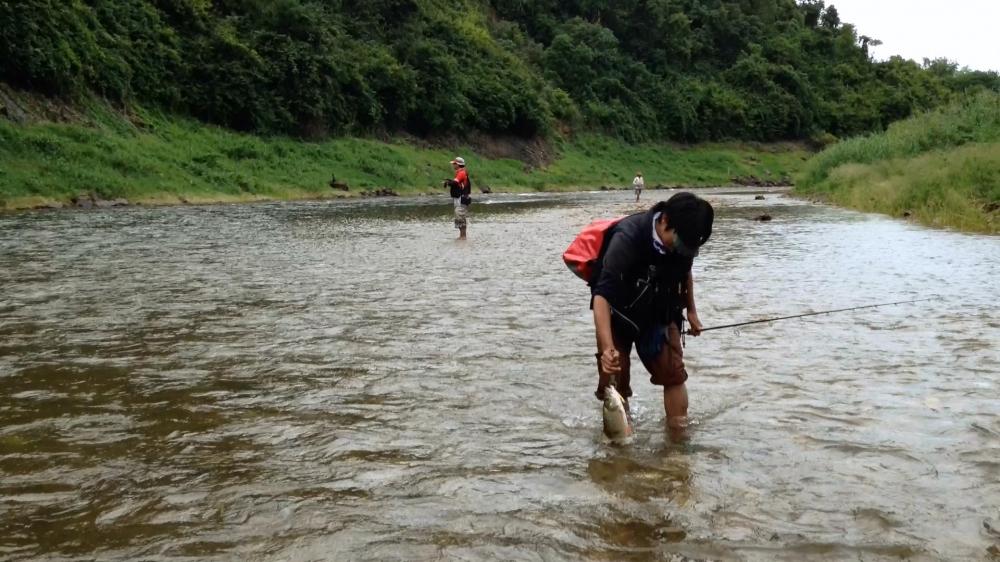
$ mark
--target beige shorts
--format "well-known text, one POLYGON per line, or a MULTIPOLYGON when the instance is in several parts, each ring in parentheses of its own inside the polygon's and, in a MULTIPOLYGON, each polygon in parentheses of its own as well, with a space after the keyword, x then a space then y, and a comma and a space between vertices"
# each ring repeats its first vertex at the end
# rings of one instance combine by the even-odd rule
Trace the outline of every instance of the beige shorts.
POLYGON ((468 206, 459 204, 455 206, 454 222, 455 228, 459 229, 466 228, 468 223, 468 206))

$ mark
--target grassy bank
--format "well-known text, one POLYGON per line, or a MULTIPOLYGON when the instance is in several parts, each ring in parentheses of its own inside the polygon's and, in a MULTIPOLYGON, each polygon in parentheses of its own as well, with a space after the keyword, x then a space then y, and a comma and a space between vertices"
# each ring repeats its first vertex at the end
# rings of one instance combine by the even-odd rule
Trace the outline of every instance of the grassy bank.
POLYGON ((548 164, 530 169, 519 159, 482 157, 467 147, 439 148, 419 147, 413 143, 348 138, 310 144, 296 139, 252 136, 156 113, 138 112, 127 119, 96 103, 80 122, 16 124, 0 119, 0 208, 14 209, 64 203, 84 192, 105 199, 123 198, 135 203, 214 202, 354 196, 385 187, 401 195, 442 193, 441 180, 452 175, 448 161, 458 153, 467 158, 475 185, 499 191, 563 190, 629 185, 636 170, 643 170, 648 185, 723 185, 736 175, 775 180, 792 175, 804 163, 805 151, 790 146, 706 145, 691 147, 660 144, 630 145, 604 137, 585 135, 557 145, 548 164), (347 192, 330 189, 333 177, 351 186, 347 192))
POLYGON ((965 230, 995 233, 1000 232, 1000 94, 983 94, 959 103, 893 124, 885 133, 852 139, 833 146, 810 160, 797 179, 796 193, 820 197, 831 202, 862 210, 912 217, 927 225, 956 227, 965 230))

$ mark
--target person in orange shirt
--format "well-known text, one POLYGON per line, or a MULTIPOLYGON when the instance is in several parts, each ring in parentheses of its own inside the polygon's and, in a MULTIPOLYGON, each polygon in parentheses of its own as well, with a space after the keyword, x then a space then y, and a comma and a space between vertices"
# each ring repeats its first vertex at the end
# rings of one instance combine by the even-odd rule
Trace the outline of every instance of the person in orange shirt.
POLYGON ((469 179, 464 158, 460 157, 456 157, 450 163, 455 171, 455 175, 454 179, 445 181, 445 186, 449 187, 454 207, 454 225, 459 231, 459 240, 463 240, 467 239, 468 210, 471 203, 471 183, 469 179))

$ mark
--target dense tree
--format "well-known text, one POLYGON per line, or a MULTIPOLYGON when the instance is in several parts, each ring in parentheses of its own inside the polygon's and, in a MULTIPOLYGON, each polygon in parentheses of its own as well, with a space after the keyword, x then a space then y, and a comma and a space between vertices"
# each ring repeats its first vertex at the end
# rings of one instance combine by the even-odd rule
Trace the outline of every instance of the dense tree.
POLYGON ((305 136, 403 130, 422 135, 471 131, 532 137, 568 127, 600 130, 629 140, 796 139, 824 133, 847 135, 884 128, 890 122, 971 91, 1000 88, 997 73, 968 71, 949 61, 872 60, 868 49, 878 41, 861 34, 821 0, 497 0, 23 0, 0 3, 0 80, 42 93, 70 98, 96 94, 118 103, 154 105, 240 130, 305 136))

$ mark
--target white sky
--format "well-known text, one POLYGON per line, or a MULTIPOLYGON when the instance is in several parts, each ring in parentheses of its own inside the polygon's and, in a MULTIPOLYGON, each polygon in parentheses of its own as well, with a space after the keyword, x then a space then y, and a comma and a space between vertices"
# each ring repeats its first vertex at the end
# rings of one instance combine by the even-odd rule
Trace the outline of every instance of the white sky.
POLYGON ((860 35, 866 35, 881 40, 884 44, 870 51, 877 59, 883 60, 897 54, 920 63, 924 57, 933 58, 944 57, 975 70, 1000 70, 1000 0, 826 0, 826 4, 835 6, 843 22, 854 24, 860 35))

